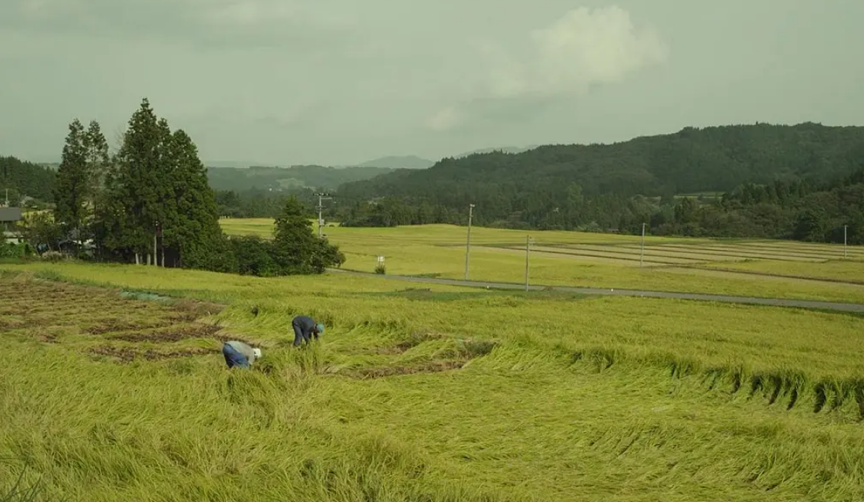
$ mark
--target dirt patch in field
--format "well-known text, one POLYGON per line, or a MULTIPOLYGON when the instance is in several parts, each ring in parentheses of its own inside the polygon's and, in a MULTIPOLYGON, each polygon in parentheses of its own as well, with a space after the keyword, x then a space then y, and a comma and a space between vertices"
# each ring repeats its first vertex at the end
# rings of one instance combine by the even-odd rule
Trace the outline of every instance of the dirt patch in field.
POLYGON ((167 352, 163 352, 150 349, 145 351, 136 350, 132 348, 126 348, 103 346, 88 349, 91 354, 109 357, 117 360, 121 362, 131 362, 140 357, 150 361, 204 355, 219 352, 215 349, 197 348, 183 349, 167 352))
POLYGON ((108 333, 128 331, 137 331, 151 329, 158 329, 170 326, 170 322, 162 322, 146 324, 120 321, 115 319, 111 319, 83 330, 92 335, 102 335, 108 333))
MULTIPOLYGON (((0 285, 0 330, 54 326, 66 328, 67 333, 79 332, 110 337, 113 333, 120 340, 136 341, 169 342, 198 337, 222 340, 228 338, 215 336, 219 330, 217 326, 197 325, 192 321, 221 312, 225 307, 216 303, 186 299, 172 300, 167 302, 155 302, 123 297, 116 289, 81 285, 39 279, 27 274, 18 274, 0 285)), ((116 357, 124 358, 122 353, 116 357)))
POLYGON ((212 335, 219 331, 221 327, 214 325, 196 324, 176 327, 170 329, 146 333, 131 333, 116 335, 109 337, 112 339, 134 342, 150 341, 151 342, 174 342, 191 338, 214 338, 212 335))

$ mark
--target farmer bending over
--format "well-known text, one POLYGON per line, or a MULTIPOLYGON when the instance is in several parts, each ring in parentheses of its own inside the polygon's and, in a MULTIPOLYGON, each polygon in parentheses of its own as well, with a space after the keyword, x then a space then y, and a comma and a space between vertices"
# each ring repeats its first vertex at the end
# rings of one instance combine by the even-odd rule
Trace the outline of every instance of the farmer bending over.
POLYGON ((222 351, 227 365, 230 368, 237 366, 244 368, 249 368, 254 361, 260 358, 262 354, 260 348, 253 348, 244 342, 236 341, 229 341, 224 343, 222 351))
POLYGON ((324 325, 321 323, 317 323, 310 317, 300 315, 302 316, 296 316, 292 321, 292 325, 295 335, 294 346, 300 346, 305 340, 307 343, 311 342, 311 337, 313 336, 317 339, 324 331, 324 325))

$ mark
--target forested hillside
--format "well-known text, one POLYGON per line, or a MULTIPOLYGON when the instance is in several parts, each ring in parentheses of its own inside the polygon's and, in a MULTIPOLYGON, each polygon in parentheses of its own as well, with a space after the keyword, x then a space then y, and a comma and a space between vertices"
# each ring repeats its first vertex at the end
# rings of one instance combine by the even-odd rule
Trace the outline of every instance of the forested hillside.
POLYGON ((639 231, 644 221, 652 233, 730 236, 800 237, 815 240, 836 239, 838 226, 856 219, 854 204, 836 205, 833 197, 847 197, 842 190, 858 190, 849 175, 864 166, 864 127, 830 127, 807 123, 793 126, 767 125, 687 128, 675 134, 640 138, 611 145, 567 145, 545 146, 517 154, 493 153, 472 155, 461 159, 447 158, 425 171, 402 170, 373 179, 344 185, 338 192, 344 208, 338 217, 344 224, 362 226, 432 223, 466 223, 469 204, 475 204, 474 223, 513 228, 574 229, 639 231), (813 232, 793 231, 802 212, 818 213, 826 203, 834 209, 825 208, 813 232), (702 192, 731 192, 722 200, 675 197, 702 192), (776 195, 755 201, 744 194, 758 192, 764 184, 776 195), (794 196, 778 197, 793 186, 794 196))
POLYGON ((516 154, 497 152, 471 155, 460 159, 446 158, 427 170, 390 175, 342 187, 342 196, 360 197, 391 196, 422 198, 445 205, 481 203, 489 210, 497 205, 506 206, 502 201, 538 197, 564 197, 574 182, 587 197, 602 194, 658 196, 708 191, 728 191, 743 183, 769 183, 779 178, 812 177, 823 180, 847 173, 859 166, 864 156, 864 127, 828 127, 810 123, 786 126, 764 124, 702 128, 686 128, 675 134, 636 138, 626 142, 607 145, 551 145, 516 154))
POLYGON ((249 168, 231 168, 211 167, 207 169, 208 180, 212 188, 216 190, 243 192, 252 190, 277 191, 292 190, 306 188, 335 191, 341 184, 374 178, 379 175, 390 173, 394 169, 378 167, 365 167, 339 168, 310 165, 308 166, 295 166, 287 168, 254 166, 249 168))
POLYGON ((11 205, 17 205, 20 201, 21 197, 26 196, 45 202, 51 202, 56 174, 55 170, 32 163, 20 160, 14 157, 0 157, 0 199, 4 199, 8 188, 11 205))

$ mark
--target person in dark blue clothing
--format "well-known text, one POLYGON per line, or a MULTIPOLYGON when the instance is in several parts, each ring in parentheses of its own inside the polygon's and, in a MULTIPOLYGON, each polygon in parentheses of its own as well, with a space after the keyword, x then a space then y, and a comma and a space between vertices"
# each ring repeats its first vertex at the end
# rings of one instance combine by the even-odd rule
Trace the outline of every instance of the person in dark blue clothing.
POLYGON ((250 368, 253 363, 262 356, 260 348, 254 348, 243 342, 237 341, 229 341, 224 343, 222 352, 228 368, 238 367, 245 368, 250 368))
POLYGON ((295 335, 294 346, 300 346, 304 341, 310 343, 313 336, 316 340, 324 331, 324 325, 321 323, 317 323, 311 317, 301 315, 293 318, 292 325, 295 335))

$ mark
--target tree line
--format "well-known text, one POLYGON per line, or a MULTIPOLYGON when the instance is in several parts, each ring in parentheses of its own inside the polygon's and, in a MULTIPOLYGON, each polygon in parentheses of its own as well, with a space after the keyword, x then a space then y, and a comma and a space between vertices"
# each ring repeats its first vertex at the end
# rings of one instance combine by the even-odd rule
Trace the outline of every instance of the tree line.
POLYGON ((91 247, 90 257, 97 260, 264 275, 323 273, 323 268, 344 263, 344 255, 333 245, 314 234, 302 203, 295 198, 283 200, 274 228, 273 241, 253 237, 229 238, 222 231, 214 192, 208 183, 207 172, 199 157, 195 143, 182 128, 172 131, 167 121, 156 116, 146 97, 130 119, 119 149, 111 156, 98 122, 92 121, 86 129, 77 118, 70 124, 53 188, 54 214, 38 214, 28 219, 24 227, 28 240, 38 248, 69 248, 80 257, 91 247))

